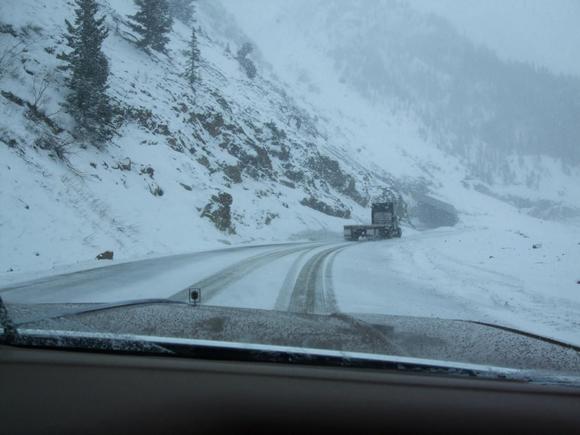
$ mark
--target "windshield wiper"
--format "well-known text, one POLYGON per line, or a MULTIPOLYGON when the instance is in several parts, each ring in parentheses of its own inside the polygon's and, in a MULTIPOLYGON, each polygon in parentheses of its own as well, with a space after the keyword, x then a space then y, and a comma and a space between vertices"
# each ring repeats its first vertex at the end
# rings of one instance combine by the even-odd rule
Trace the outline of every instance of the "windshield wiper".
POLYGON ((463 321, 474 324, 488 327, 496 329, 541 341, 546 343, 555 345, 575 351, 580 353, 580 346, 579 346, 559 340, 552 338, 510 327, 505 326, 487 322, 471 320, 463 320, 463 321))

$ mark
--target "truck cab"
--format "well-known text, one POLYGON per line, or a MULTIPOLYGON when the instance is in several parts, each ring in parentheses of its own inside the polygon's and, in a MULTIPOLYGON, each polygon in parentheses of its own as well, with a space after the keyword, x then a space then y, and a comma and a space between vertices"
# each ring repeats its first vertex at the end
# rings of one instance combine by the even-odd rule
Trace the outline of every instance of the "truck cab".
POLYGON ((344 226, 344 239, 354 241, 362 239, 381 240, 379 239, 401 238, 402 232, 395 211, 395 206, 394 202, 378 202, 372 204, 371 217, 371 225, 348 225, 344 226))

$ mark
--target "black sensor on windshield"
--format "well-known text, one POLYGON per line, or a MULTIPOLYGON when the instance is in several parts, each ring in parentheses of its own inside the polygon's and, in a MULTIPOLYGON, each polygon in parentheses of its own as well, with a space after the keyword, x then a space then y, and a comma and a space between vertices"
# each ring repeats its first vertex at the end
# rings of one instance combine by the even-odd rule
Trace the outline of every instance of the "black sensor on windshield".
POLYGON ((202 294, 201 289, 199 288, 190 288, 188 292, 188 300, 189 304, 196 306, 196 305, 201 304, 202 294))

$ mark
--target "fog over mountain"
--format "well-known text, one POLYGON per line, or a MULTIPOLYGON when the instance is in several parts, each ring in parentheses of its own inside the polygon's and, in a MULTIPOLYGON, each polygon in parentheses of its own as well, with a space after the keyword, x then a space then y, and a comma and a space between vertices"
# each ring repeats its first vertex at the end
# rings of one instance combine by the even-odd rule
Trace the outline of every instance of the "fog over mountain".
POLYGON ((503 58, 517 60, 542 65, 558 73, 580 75, 580 58, 579 54, 580 32, 578 25, 580 18, 580 2, 573 0, 485 0, 407 0, 411 5, 419 10, 436 14, 449 20, 463 34, 477 43, 483 44, 495 51, 503 58))
MULTIPOLYGON (((243 3, 223 0, 267 52, 270 59, 277 59, 280 72, 287 75, 293 71, 304 80, 315 77, 326 62, 330 62, 341 83, 357 92, 374 105, 391 112, 404 112, 418 119, 418 130, 427 141, 463 159, 471 168, 474 175, 490 183, 497 182, 511 184, 520 182, 518 172, 513 163, 529 157, 549 156, 563 164, 565 169, 580 162, 580 148, 577 141, 580 136, 580 79, 553 73, 547 68, 515 60, 508 60, 463 34, 452 23, 441 16, 422 12, 420 7, 413 8, 407 3, 394 0, 360 1, 283 2, 256 0, 243 3)), ((506 15, 518 12, 518 4, 514 3, 505 12, 499 3, 492 3, 480 17, 483 21, 493 12, 506 15)), ((538 28, 535 38, 526 45, 541 51, 545 33, 558 39, 557 34, 538 28)), ((451 3, 447 2, 432 10, 451 17, 451 3)), ((464 5, 455 11, 454 22, 470 23, 460 11, 469 9, 464 5)), ((564 17, 571 4, 558 2, 554 6, 564 17)), ((528 184, 533 185, 537 176, 527 169, 528 184)), ((504 17, 504 24, 495 23, 507 32, 509 20, 504 17)), ((523 45, 523 32, 520 39, 513 41, 513 46, 523 45)), ((525 17, 519 21, 522 30, 529 21, 525 17)), ((318 82, 326 82, 327 78, 318 77, 318 82)))

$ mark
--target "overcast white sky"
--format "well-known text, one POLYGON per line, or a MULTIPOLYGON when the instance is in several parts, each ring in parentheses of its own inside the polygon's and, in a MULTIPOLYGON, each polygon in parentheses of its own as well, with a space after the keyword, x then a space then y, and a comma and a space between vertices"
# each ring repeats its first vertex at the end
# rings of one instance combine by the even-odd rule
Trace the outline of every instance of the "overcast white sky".
POLYGON ((446 17, 457 27, 459 31, 479 43, 483 44, 496 51, 500 56, 538 63, 556 71, 580 75, 580 0, 406 0, 416 8, 446 17))

